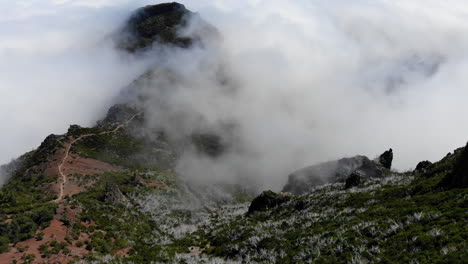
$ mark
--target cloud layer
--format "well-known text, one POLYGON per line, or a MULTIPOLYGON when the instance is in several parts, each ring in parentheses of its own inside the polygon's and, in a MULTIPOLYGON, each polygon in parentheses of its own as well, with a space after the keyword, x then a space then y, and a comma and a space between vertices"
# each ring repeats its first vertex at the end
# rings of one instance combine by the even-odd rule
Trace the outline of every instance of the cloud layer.
MULTIPOLYGON (((170 114, 183 113, 185 120, 168 126, 185 133, 202 124, 221 131, 226 123, 235 123, 234 148, 222 158, 214 160, 187 153, 177 167, 181 173, 198 178, 255 177, 255 181, 265 187, 280 188, 289 172, 314 163, 359 154, 374 157, 390 147, 394 149, 396 167, 401 170, 413 168, 419 160, 436 160, 455 148, 464 145, 468 138, 468 123, 464 122, 466 114, 468 55, 465 48, 468 44, 468 4, 460 0, 419 2, 415 0, 339 1, 206 1, 182 1, 188 9, 199 12, 202 17, 218 28, 224 39, 216 49, 195 48, 188 51, 171 51, 170 55, 158 55, 165 67, 176 74, 179 86, 163 99, 171 105, 170 114), (221 67, 228 82, 222 88, 216 75, 221 67)), ((0 157, 3 162, 37 146, 48 133, 63 133, 71 122, 89 126, 104 113, 118 91, 145 69, 148 62, 115 53, 108 37, 137 6, 162 1, 59 1, 39 2, 2 3, 9 11, 0 26, 0 87, 1 91, 0 122, 4 125, 0 157)), ((168 85, 163 77, 151 85, 158 86, 168 85)), ((159 112, 153 119, 159 122, 166 118, 159 112)))
MULTIPOLYGON (((420 160, 438 160, 451 150, 464 145, 467 139, 468 125, 463 121, 468 109, 464 102, 467 95, 465 73, 468 69, 468 57, 463 48, 468 42, 465 32, 468 26, 466 15, 468 5, 456 0, 444 5, 432 0, 421 6, 415 1, 327 1, 252 1, 240 3, 227 1, 200 7, 202 16, 218 27, 224 38, 219 51, 195 49, 191 51, 172 54, 170 69, 178 74, 179 85, 169 97, 163 97, 177 114, 186 113, 193 118, 184 118, 183 127, 196 128, 201 122, 219 128, 224 124, 232 122, 236 125, 236 149, 222 158, 214 160, 188 154, 180 162, 179 169, 182 174, 211 178, 253 177, 265 187, 277 188, 283 184, 287 174, 299 168, 319 162, 360 154, 375 157, 391 146, 395 152, 394 166, 399 170, 413 169, 420 160), (231 82, 228 88, 220 88, 219 80, 213 77, 218 66, 223 69, 231 82)), ((172 121, 175 131, 185 131, 172 121)), ((153 86, 165 86, 156 82, 153 86)))

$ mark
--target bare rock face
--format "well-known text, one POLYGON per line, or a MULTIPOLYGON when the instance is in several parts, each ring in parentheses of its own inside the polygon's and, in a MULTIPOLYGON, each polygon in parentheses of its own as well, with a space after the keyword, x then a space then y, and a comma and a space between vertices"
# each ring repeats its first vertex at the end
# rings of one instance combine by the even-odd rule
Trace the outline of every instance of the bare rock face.
POLYGON ((289 192, 295 194, 303 194, 309 192, 314 187, 328 183, 345 182, 348 177, 355 173, 359 174, 364 179, 376 177, 383 177, 383 172, 379 165, 364 156, 356 156, 351 158, 344 158, 339 160, 322 163, 299 170, 289 175, 288 181, 282 191, 285 192, 289 192))

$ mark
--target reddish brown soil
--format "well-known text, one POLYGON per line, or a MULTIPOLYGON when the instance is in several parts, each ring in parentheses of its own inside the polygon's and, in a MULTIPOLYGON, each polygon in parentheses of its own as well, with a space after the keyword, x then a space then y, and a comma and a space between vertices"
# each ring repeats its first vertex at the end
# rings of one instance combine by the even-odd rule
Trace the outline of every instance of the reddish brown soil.
POLYGON ((56 151, 56 153, 50 158, 48 162, 35 167, 37 169, 43 169, 46 177, 58 178, 55 182, 49 185, 47 189, 51 193, 56 193, 58 197, 57 202, 67 195, 73 195, 83 191, 88 187, 94 184, 92 180, 85 183, 73 175, 85 176, 86 175, 95 175, 112 171, 120 171, 123 169, 98 160, 82 157, 76 154, 69 154, 65 159, 64 156, 67 149, 63 148, 56 151), (61 167, 62 176, 59 170, 60 160, 63 160, 63 164, 61 167), (63 181, 65 176, 66 178, 65 184, 63 181), (61 189, 63 184, 63 190, 61 189))
POLYGON ((81 177, 87 175, 94 175, 114 171, 119 171, 123 170, 123 169, 104 162, 93 159, 85 158, 75 154, 70 154, 70 155, 65 162, 62 167, 62 172, 67 178, 67 180, 63 186, 63 196, 70 195, 70 196, 79 193, 83 191, 88 187, 94 184, 96 181, 92 180, 85 182, 82 181, 81 177), (73 176, 75 175, 80 175, 77 177, 73 176))
MULTIPOLYGON (((0 263, 10 264, 14 260, 16 260, 22 264, 21 257, 27 254, 34 254, 36 257, 32 263, 66 263, 74 259, 75 256, 79 257, 85 254, 90 253, 83 247, 76 247, 75 245, 76 241, 73 241, 73 244, 68 246, 71 251, 71 253, 67 255, 60 254, 56 255, 52 255, 48 258, 43 258, 38 249, 40 245, 55 240, 59 242, 64 242, 66 237, 70 231, 59 219, 64 212, 71 219, 77 220, 75 211, 70 208, 61 205, 58 210, 57 214, 51 222, 50 226, 37 232, 44 232, 43 240, 38 241, 34 238, 32 238, 17 244, 8 252, 0 254, 0 263), (23 252, 18 251, 20 248, 24 248, 23 252)), ((84 241, 88 239, 87 234, 81 234, 78 241, 84 241)))
MULTIPOLYGON (((68 161, 72 155, 70 152, 71 149, 74 144, 84 138, 90 137, 98 135, 102 135, 116 133, 120 129, 128 125, 133 119, 137 117, 140 113, 134 115, 123 124, 118 124, 114 129, 107 131, 99 133, 95 133, 87 134, 82 135, 77 138, 69 138, 69 142, 65 143, 64 149, 60 151, 58 155, 62 152, 61 158, 58 159, 59 161, 57 168, 57 171, 60 178, 61 182, 58 187, 58 198, 54 202, 58 203, 63 199, 66 194, 65 190, 68 180, 68 176, 67 174, 74 171, 79 171, 80 167, 78 166, 72 166, 73 161, 68 161), (66 172, 67 162, 70 164, 68 173, 66 172)), ((88 166, 83 170, 96 170, 98 171, 103 168, 92 168, 88 166)), ((80 191, 75 188, 69 188, 72 192, 76 191, 80 191)), ((105 165, 106 168, 111 165, 105 165)), ((52 160, 55 162, 56 159, 52 160)), ((102 165, 106 163, 101 163, 102 165)), ((96 163, 97 161, 93 162, 96 163)))

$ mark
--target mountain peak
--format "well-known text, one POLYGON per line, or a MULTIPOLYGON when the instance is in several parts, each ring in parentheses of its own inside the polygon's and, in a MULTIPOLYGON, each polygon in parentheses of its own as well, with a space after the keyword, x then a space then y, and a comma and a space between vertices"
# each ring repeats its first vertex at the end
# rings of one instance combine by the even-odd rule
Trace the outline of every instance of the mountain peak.
POLYGON ((150 47, 156 41, 165 44, 169 44, 181 47, 187 47, 191 45, 192 41, 189 37, 180 36, 179 30, 187 25, 189 20, 193 13, 187 9, 181 4, 174 2, 154 5, 150 5, 137 9, 130 17, 127 21, 121 33, 118 38, 118 47, 122 48, 128 51, 132 52, 150 47))

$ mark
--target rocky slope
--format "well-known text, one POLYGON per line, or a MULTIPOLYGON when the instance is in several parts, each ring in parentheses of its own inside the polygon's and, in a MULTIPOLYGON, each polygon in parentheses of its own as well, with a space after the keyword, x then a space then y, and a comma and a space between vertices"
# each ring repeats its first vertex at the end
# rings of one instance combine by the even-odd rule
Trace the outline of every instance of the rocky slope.
MULTIPOLYGON (((181 138, 173 138, 161 127, 149 129, 146 125, 149 113, 139 104, 146 99, 138 88, 147 80, 169 72, 160 69, 142 74, 124 92, 137 94, 111 107, 107 115, 91 129, 72 125, 65 135, 49 135, 37 149, 25 154, 12 163, 0 168, 11 177, 0 191, 0 263, 332 263, 467 263, 468 206, 467 171, 468 147, 460 148, 437 163, 421 162, 413 172, 399 173, 390 170, 394 152, 388 150, 375 161, 363 156, 352 157, 311 166, 291 174, 281 193, 266 191, 254 199, 252 192, 242 186, 227 184, 200 186, 186 181, 175 173, 175 164, 184 151, 193 148, 208 158, 217 159, 228 147, 223 140, 226 135, 208 130, 190 133, 181 138)), ((187 48, 193 45, 205 45, 204 39, 220 37, 216 30, 182 5, 174 3, 143 7, 134 13, 116 36, 116 45, 124 51, 137 55, 153 47, 187 48), (197 25, 189 31, 184 30, 190 22, 197 25)))

